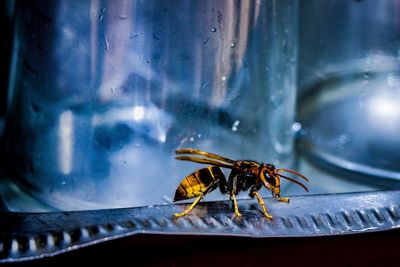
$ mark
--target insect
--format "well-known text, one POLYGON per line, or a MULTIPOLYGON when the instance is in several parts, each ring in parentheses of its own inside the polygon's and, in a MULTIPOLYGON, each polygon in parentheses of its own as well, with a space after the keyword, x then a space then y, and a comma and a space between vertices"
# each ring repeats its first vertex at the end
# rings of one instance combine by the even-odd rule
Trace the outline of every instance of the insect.
POLYGON ((264 215, 268 219, 272 220, 273 216, 267 211, 263 200, 258 192, 264 185, 271 192, 273 197, 277 200, 281 202, 289 203, 289 198, 280 196, 280 178, 283 178, 300 186, 308 192, 307 187, 302 183, 294 179, 282 174, 283 173, 291 173, 309 182, 308 178, 301 174, 293 170, 280 168, 278 170, 273 164, 261 163, 250 160, 233 160, 211 153, 196 149, 188 148, 176 149, 176 159, 181 160, 205 164, 209 164, 210 166, 195 171, 184 178, 179 185, 175 193, 174 202, 197 197, 193 203, 183 212, 174 214, 175 218, 178 218, 187 215, 198 203, 205 195, 219 187, 221 194, 229 194, 231 200, 232 200, 234 212, 237 217, 241 217, 239 210, 236 196, 239 192, 249 190, 249 196, 253 198, 256 197, 264 215), (226 168, 231 170, 227 181, 220 168, 226 168))

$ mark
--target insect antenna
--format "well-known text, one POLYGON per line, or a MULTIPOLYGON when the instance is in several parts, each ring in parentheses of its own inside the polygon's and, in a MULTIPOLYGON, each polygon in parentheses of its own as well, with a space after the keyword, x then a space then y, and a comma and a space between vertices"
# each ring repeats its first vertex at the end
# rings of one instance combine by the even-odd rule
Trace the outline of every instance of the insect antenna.
POLYGON ((285 179, 298 185, 302 187, 305 191, 309 192, 308 188, 303 184, 302 183, 287 176, 280 174, 276 174, 280 177, 285 179))
POLYGON ((309 182, 309 179, 305 176, 293 170, 287 169, 278 169, 274 172, 288 172, 296 175, 302 178, 308 182, 309 182))

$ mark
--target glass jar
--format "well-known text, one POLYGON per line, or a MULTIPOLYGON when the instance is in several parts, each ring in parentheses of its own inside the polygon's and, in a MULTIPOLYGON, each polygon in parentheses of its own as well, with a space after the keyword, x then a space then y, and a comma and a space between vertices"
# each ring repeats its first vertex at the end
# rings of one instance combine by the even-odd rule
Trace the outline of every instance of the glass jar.
POLYGON ((318 1, 310 0, 301 3, 299 66, 299 119, 302 125, 301 142, 303 150, 313 162, 343 178, 365 184, 389 188, 395 184, 399 185, 400 173, 400 90, 400 8, 400 1, 318 1))
MULTIPOLYGON (((175 150, 180 147, 190 147, 212 152, 234 159, 246 158, 273 163, 289 169, 293 161, 293 130, 296 92, 297 28, 297 1, 227 1, 199 0, 165 1, 157 0, 135 1, 76 1, 17 1, 13 61, 6 127, 7 147, 13 179, 22 190, 55 208, 64 210, 152 205, 170 201, 180 181, 201 165, 174 160, 175 150)), ((219 193, 207 199, 226 198, 219 193)))

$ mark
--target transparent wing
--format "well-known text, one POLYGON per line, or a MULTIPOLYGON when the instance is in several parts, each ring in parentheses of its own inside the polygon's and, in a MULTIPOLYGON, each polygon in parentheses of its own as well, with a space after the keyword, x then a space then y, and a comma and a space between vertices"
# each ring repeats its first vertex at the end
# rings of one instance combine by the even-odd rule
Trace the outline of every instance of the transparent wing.
POLYGON ((200 150, 196 149, 188 148, 183 148, 176 150, 176 154, 180 155, 176 157, 176 159, 181 160, 194 162, 213 165, 221 167, 233 169, 236 161, 231 159, 226 158, 215 154, 200 150), (201 157, 197 157, 198 154, 201 157), (184 154, 188 154, 189 155, 184 155, 184 154))

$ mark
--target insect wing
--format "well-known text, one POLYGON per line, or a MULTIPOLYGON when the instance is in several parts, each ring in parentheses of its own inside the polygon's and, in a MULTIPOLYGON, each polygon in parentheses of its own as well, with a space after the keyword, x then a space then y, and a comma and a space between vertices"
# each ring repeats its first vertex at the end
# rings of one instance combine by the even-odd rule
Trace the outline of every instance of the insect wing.
POLYGON ((227 163, 234 164, 235 162, 234 160, 230 159, 208 152, 196 149, 188 148, 182 148, 176 150, 176 154, 185 154, 200 155, 205 157, 205 158, 218 160, 219 161, 227 163))
MULTIPOLYGON (((174 201, 177 201, 186 199, 190 199, 198 196, 208 188, 213 182, 217 181, 221 178, 224 178, 224 175, 219 167, 215 166, 211 166, 197 170, 193 173, 187 176, 182 180, 177 189, 175 194, 174 201)), ((209 192, 213 191, 219 186, 216 183, 214 187, 209 192)))

